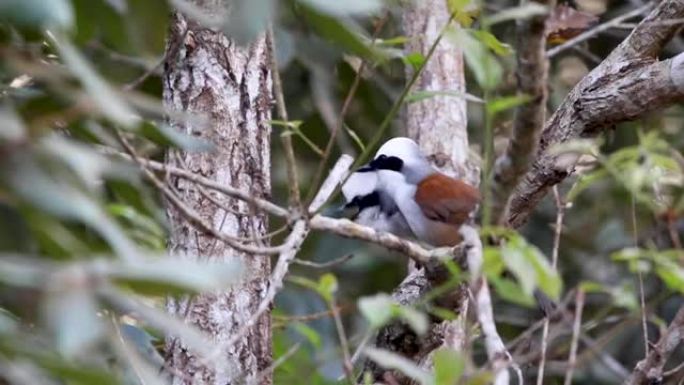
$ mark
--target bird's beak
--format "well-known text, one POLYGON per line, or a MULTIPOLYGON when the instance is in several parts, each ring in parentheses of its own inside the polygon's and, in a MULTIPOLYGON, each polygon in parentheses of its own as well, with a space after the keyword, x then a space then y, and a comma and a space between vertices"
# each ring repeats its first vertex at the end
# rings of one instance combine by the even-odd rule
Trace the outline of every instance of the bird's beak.
POLYGON ((330 217, 335 218, 341 219, 342 218, 351 219, 355 218, 358 214, 360 210, 358 205, 353 203, 348 203, 332 209, 329 214, 330 217))

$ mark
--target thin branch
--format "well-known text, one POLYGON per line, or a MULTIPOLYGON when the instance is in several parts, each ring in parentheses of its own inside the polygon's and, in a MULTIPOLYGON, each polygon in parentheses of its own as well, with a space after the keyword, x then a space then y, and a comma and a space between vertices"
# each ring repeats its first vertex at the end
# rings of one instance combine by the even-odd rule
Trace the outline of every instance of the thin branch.
POLYGON ((602 32, 615 27, 621 24, 625 21, 643 14, 652 8, 653 6, 649 1, 649 3, 629 12, 605 22, 571 39, 562 44, 552 48, 546 52, 546 57, 551 58, 563 51, 579 44, 601 33, 602 32))
MULTIPOLYGON (((274 268, 268 284, 268 288, 256 310, 244 324, 234 333, 230 339, 217 345, 213 352, 202 359, 207 362, 217 358, 230 347, 242 338, 264 313, 269 310, 276 295, 283 286, 283 281, 289 269, 291 263, 299 251, 303 242, 306 238, 309 232, 309 227, 306 218, 300 218, 295 221, 292 231, 282 246, 282 251, 274 268)), ((316 198, 321 201, 327 200, 328 196, 323 196, 327 193, 332 193, 336 185, 340 183, 346 174, 352 162, 352 158, 348 156, 343 155, 332 170, 323 186, 333 186, 333 188, 328 187, 316 198)))
MULTIPOLYGON (((554 196, 557 212, 554 233, 554 240, 552 254, 552 269, 556 270, 559 251, 560 241, 562 230, 565 204, 560 196, 558 189, 558 186, 554 186, 553 189, 554 196)), ((541 343, 540 359, 537 377, 537 385, 543 385, 544 372, 544 368, 546 361, 546 356, 549 334, 550 317, 547 316, 544 321, 541 343)))
MULTIPOLYGON (((291 135, 279 135, 284 148, 288 180, 290 197, 290 207, 299 209, 301 205, 300 190, 296 162, 291 135)), ((272 25, 268 25, 266 41, 270 44, 270 50, 271 68, 273 83, 273 91, 275 95, 276 107, 279 118, 287 123, 289 120, 285 103, 283 87, 277 62, 275 42, 272 25)))
POLYGON ((576 305, 573 327, 573 331, 568 361, 568 368, 564 380, 564 385, 571 385, 573 374, 576 364, 578 344, 581 328, 581 322, 584 305, 585 295, 584 291, 582 289, 578 289, 576 296, 575 307, 576 305))
MULTIPOLYGON (((138 157, 137 162, 141 165, 151 170, 163 172, 199 184, 212 190, 217 191, 231 197, 242 200, 270 214, 280 217, 288 218, 290 215, 289 211, 267 200, 254 197, 251 193, 229 186, 222 184, 187 170, 171 166, 158 162, 144 158, 138 157)), ((106 153, 112 155, 128 160, 133 160, 132 156, 115 151, 109 148, 101 149, 106 153)))
POLYGON ((345 375, 347 380, 351 385, 355 385, 353 367, 349 346, 349 344, 339 310, 338 306, 336 305, 334 296, 329 304, 331 313, 332 313, 336 329, 342 352, 343 361, 342 364, 345 375))
MULTIPOLYGON (((548 61, 545 56, 546 36, 546 14, 531 17, 519 22, 516 33, 517 59, 517 90, 518 96, 531 98, 528 102, 516 108, 513 123, 513 133, 505 152, 494 163, 492 191, 492 213, 499 213, 499 217, 495 218, 497 223, 504 219, 503 215, 512 191, 528 169, 535 153, 540 133, 546 119, 548 61)), ((555 5, 555 0, 536 2, 552 9, 555 5)))
POLYGON ((626 385, 636 385, 662 383, 663 373, 663 369, 669 357, 684 339, 684 307, 681 307, 668 327, 646 357, 637 364, 631 376, 623 383, 626 385))
MULTIPOLYGON (((322 159, 316 172, 314 175, 312 186, 312 191, 317 187, 323 174, 325 167, 332 152, 332 147, 339 131, 343 130, 344 120, 346 115, 360 84, 363 73, 368 65, 367 61, 362 59, 349 90, 343 102, 339 116, 331 132, 330 136, 323 153, 322 159)), ((371 37, 371 42, 370 49, 374 47, 377 38, 389 17, 389 12, 379 20, 371 37)))
POLYGON ((116 135, 122 145, 132 158, 140 167, 145 176, 157 188, 182 215, 190 224, 202 231, 222 241, 234 249, 244 252, 259 255, 278 254, 287 249, 285 245, 273 247, 267 246, 253 246, 242 243, 237 239, 217 230, 210 224, 203 220, 199 214, 187 205, 153 173, 149 170, 133 148, 119 131, 115 130, 116 135))
POLYGON ((299 265, 323 270, 332 268, 345 263, 354 257, 354 254, 346 254, 339 258, 326 262, 320 263, 304 260, 298 259, 294 259, 293 263, 299 265))

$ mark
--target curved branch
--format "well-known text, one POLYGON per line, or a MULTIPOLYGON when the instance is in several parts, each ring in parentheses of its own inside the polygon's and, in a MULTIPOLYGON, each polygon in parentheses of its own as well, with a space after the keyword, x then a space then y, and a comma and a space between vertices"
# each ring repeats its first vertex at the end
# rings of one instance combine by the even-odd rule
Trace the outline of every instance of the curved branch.
POLYGON ((666 106, 684 98, 684 53, 665 61, 658 61, 656 56, 679 27, 652 22, 658 20, 678 18, 684 16, 684 0, 665 0, 660 3, 611 54, 608 58, 576 85, 546 124, 540 139, 536 159, 522 181, 518 186, 505 215, 505 224, 516 228, 525 223, 530 213, 552 186, 560 182, 572 172, 576 160, 552 154, 549 150, 552 146, 578 138, 592 137, 620 122, 634 119, 646 113, 666 106))

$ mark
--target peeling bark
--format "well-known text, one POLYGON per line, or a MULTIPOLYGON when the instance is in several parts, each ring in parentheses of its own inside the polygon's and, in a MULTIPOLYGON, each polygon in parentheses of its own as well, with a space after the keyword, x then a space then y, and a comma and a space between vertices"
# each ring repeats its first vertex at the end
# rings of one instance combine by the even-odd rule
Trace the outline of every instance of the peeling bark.
MULTIPOLYGON (((164 103, 167 110, 190 114, 194 117, 184 121, 171 119, 171 125, 179 131, 211 142, 216 148, 210 152, 168 151, 167 165, 188 170, 218 183, 243 190, 258 198, 268 198, 270 193, 270 140, 271 80, 268 46, 263 35, 246 47, 239 47, 220 32, 205 28, 177 12, 171 21, 164 75, 164 103)), ((168 301, 168 311, 197 326, 220 343, 229 339, 254 313, 267 289, 270 270, 269 256, 241 254, 214 238, 197 230, 176 210, 169 206, 167 212, 171 228, 169 251, 192 259, 240 259, 248 269, 244 281, 228 291, 204 295, 189 299, 168 301)), ((235 343, 209 362, 186 348, 182 341, 168 339, 167 344, 167 365, 182 376, 174 376, 173 384, 204 384, 221 385, 246 383, 272 363, 270 317, 267 312, 235 343)), ((186 179, 170 176, 167 183, 188 205, 221 232, 231 236, 248 237, 264 235, 267 230, 267 214, 255 214, 249 203, 222 195, 215 195, 231 212, 219 208, 201 194, 194 183, 186 179)), ((259 384, 271 384, 271 377, 266 375, 259 384)), ((209 10, 220 5, 202 5, 209 10)), ((260 241, 254 246, 264 246, 260 241)))

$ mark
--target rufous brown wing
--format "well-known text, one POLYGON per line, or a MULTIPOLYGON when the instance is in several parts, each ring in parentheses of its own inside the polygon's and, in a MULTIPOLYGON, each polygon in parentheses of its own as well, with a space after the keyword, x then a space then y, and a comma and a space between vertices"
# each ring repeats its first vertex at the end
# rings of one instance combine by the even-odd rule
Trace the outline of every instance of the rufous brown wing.
POLYGON ((468 219, 470 212, 472 212, 480 201, 480 195, 477 189, 460 180, 455 179, 440 173, 436 173, 429 176, 419 183, 415 195, 415 200, 426 217, 432 220, 448 223, 459 227, 468 219))

